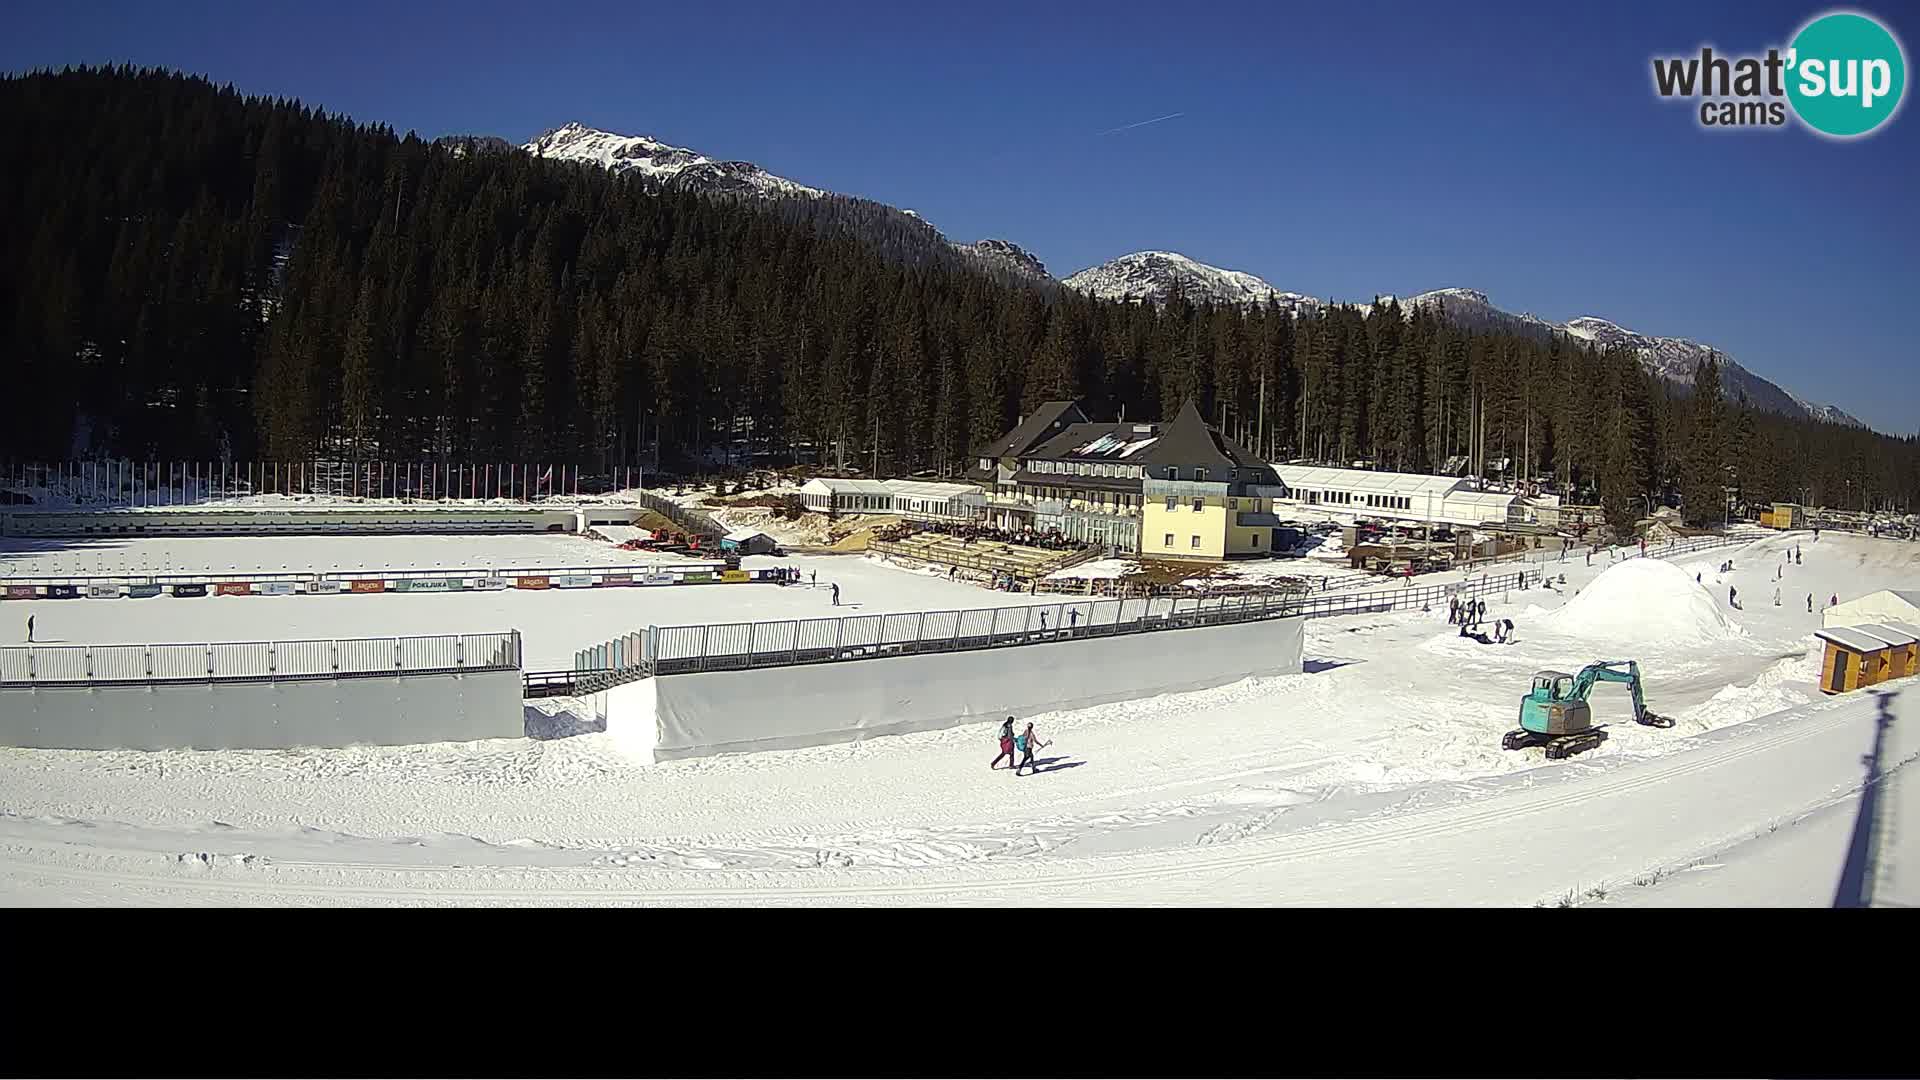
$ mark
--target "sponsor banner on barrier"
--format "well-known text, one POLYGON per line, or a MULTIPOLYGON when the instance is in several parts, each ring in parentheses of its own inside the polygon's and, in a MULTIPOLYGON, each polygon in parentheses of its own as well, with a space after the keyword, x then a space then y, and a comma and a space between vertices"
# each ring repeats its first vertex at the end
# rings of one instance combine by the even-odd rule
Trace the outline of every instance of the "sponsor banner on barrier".
POLYGON ((597 585, 604 586, 626 586, 634 584, 634 577, 629 574, 604 574, 597 585))
POLYGON ((223 596, 248 595, 252 592, 251 584, 244 582, 225 582, 216 584, 215 595, 223 596))
POLYGON ((505 589, 511 586, 512 582, 505 578, 495 577, 487 577, 474 580, 471 584, 471 588, 486 590, 496 590, 505 589))
POLYGON ((207 586, 203 584, 180 584, 172 587, 172 594, 176 597, 199 597, 207 595, 207 586))
POLYGON ((349 591, 355 593, 380 593, 386 591, 386 582, 382 579, 362 579, 350 581, 349 586, 349 591))
POLYGON ((440 592, 451 591, 459 587, 458 581, 449 579, 404 579, 395 583, 398 591, 415 592, 440 592))
POLYGON ((37 587, 28 585, 10 585, 6 587, 5 596, 10 599, 25 599, 37 597, 37 587))
POLYGON ((305 583, 305 591, 310 594, 328 594, 346 591, 346 583, 338 580, 328 579, 318 579, 305 583))
POLYGON ((555 576, 552 580, 555 587, 566 588, 592 587, 593 582, 591 575, 577 574, 575 575, 563 575, 555 576))
POLYGON ((47 598, 74 598, 81 595, 79 585, 48 585, 46 593, 47 598))
POLYGON ((117 598, 120 594, 120 586, 112 585, 90 585, 87 589, 87 595, 91 598, 117 598))
POLYGON ((660 573, 649 573, 642 579, 642 583, 649 586, 668 585, 674 585, 677 579, 672 574, 660 573))
POLYGON ((520 589, 528 589, 543 590, 549 588, 550 583, 547 576, 523 576, 516 579, 516 587, 520 589))
POLYGON ((700 572, 690 572, 683 575, 679 578, 681 583, 709 583, 714 580, 713 575, 709 572, 702 571, 700 572))
POLYGON ((744 570, 724 570, 721 579, 724 582, 746 582, 750 580, 750 576, 748 572, 744 570))
POLYGON ((162 588, 159 584, 140 584, 129 586, 127 592, 128 598, 148 598, 155 597, 161 594, 162 588))
POLYGON ((262 595, 291 595, 295 593, 295 583, 286 581, 256 582, 255 591, 262 595))

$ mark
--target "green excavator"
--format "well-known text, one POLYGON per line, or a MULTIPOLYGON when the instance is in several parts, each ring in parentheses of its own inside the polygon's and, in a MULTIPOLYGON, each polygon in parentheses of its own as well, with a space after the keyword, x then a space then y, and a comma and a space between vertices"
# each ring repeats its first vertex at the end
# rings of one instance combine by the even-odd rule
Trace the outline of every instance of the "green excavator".
POLYGON ((1645 706, 1639 669, 1636 660, 1596 662, 1585 667, 1576 675, 1555 671, 1536 672, 1531 691, 1521 699, 1519 720, 1521 727, 1504 735, 1503 749, 1513 750, 1542 745, 1550 761, 1569 757, 1600 745, 1606 738, 1605 728, 1593 726, 1588 698, 1596 682, 1626 683, 1631 691, 1634 722, 1648 727, 1673 728, 1674 719, 1654 713, 1645 706))

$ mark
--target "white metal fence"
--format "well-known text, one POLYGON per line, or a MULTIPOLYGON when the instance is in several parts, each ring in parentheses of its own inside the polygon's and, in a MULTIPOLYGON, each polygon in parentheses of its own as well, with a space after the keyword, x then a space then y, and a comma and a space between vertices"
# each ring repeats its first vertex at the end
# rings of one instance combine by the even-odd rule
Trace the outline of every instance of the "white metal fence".
POLYGON ((289 679, 519 669, 523 652, 518 630, 496 633, 354 639, 114 645, 61 645, 0 648, 0 685, 33 685, 289 679))

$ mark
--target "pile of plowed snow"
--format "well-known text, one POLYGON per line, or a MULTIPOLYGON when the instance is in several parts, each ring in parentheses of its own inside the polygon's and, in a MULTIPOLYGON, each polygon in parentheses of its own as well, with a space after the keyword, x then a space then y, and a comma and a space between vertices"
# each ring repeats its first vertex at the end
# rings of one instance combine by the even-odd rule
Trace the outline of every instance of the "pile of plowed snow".
POLYGON ((1695 581, 1692 573, 1656 558, 1634 558, 1608 569, 1543 622, 1553 632, 1596 640, 1662 644, 1711 643, 1743 636, 1744 631, 1728 619, 1723 608, 1725 597, 1695 581))

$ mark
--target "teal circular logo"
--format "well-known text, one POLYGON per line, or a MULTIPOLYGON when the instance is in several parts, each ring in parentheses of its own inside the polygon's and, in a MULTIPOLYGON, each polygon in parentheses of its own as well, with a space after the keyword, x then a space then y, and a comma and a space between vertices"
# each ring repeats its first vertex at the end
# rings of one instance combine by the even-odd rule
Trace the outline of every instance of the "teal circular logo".
POLYGON ((1896 38, 1875 19, 1855 13, 1841 11, 1816 18, 1801 30, 1790 45, 1787 95, 1795 112, 1808 126, 1826 135, 1844 138, 1868 134, 1892 116, 1902 100, 1905 82, 1905 56, 1896 38))

